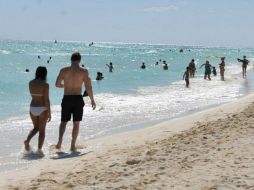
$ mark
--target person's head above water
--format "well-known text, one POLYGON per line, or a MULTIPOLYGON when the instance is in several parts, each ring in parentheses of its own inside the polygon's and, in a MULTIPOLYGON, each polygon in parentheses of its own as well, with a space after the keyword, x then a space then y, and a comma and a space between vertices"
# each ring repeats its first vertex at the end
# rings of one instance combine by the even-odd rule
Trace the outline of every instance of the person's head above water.
POLYGON ((79 52, 74 52, 71 57, 71 62, 74 63, 75 63, 79 64, 81 60, 81 56, 79 52))
POLYGON ((47 77, 47 71, 46 67, 39 66, 36 70, 35 79, 40 79, 44 81, 46 81, 47 77))

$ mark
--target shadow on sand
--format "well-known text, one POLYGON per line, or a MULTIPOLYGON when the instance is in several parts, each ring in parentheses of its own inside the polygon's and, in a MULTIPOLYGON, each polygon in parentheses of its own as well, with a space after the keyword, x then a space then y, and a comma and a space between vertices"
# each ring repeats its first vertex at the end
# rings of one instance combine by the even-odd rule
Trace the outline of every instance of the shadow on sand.
POLYGON ((31 152, 29 153, 25 153, 22 158, 26 160, 32 161, 30 160, 37 160, 41 159, 45 157, 45 155, 36 153, 37 152, 31 152))
POLYGON ((82 153, 78 151, 75 152, 69 152, 71 153, 65 152, 58 152, 55 156, 51 157, 50 158, 54 160, 63 159, 67 159, 77 157, 83 156, 88 154, 94 151, 90 151, 88 152, 82 153))

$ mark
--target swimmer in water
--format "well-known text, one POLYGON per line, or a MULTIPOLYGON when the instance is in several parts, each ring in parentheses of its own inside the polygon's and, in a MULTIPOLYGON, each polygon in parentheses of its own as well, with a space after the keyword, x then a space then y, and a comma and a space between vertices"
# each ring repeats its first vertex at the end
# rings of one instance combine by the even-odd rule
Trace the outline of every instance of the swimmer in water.
POLYGON ((155 65, 159 65, 159 64, 158 60, 155 64, 155 65))
POLYGON ((104 79, 103 74, 104 73, 98 72, 97 71, 97 75, 96 80, 98 81, 104 79))
POLYGON ((201 65, 200 67, 201 69, 204 65, 205 66, 205 70, 204 79, 206 80, 208 76, 209 81, 210 79, 211 81, 211 76, 210 78, 211 72, 211 67, 212 67, 209 62, 210 61, 206 61, 206 63, 201 65))
POLYGON ((114 67, 113 66, 112 62, 108 63, 110 64, 105 64, 108 66, 109 70, 109 72, 113 72, 114 67))
POLYGON ((247 67, 249 63, 249 60, 246 59, 246 55, 245 57, 244 55, 242 60, 238 58, 238 60, 237 58, 238 62, 242 62, 242 68, 243 78, 246 78, 247 74, 246 73, 247 67))
POLYGON ((219 65, 220 69, 220 73, 221 79, 222 81, 226 80, 224 79, 225 67, 225 57, 222 57, 221 59, 221 63, 219 65))
POLYGON ((38 59, 41 59, 40 55, 38 55, 38 59))
POLYGON ((189 66, 190 73, 190 77, 194 78, 195 76, 196 69, 195 60, 193 59, 192 58, 191 63, 190 61, 188 68, 189 66))
POLYGON ((168 66, 165 60, 163 62, 164 66, 163 67, 164 70, 168 70, 168 66))
POLYGON ((147 68, 146 67, 144 62, 143 62, 140 68, 143 69, 147 68))
POLYGON ((94 42, 91 42, 89 45, 89 47, 93 46, 94 44, 94 42))
POLYGON ((47 70, 46 67, 38 67, 36 71, 35 78, 29 82, 29 89, 32 99, 30 106, 30 117, 33 123, 33 128, 29 133, 26 140, 24 141, 25 149, 26 151, 30 151, 30 146, 29 144, 31 139, 39 132, 38 151, 39 154, 43 155, 42 149, 43 143, 44 145, 46 123, 47 124, 51 119, 51 113, 49 95, 49 85, 46 81, 47 74, 47 70))
POLYGON ((190 75, 190 69, 191 68, 187 67, 185 72, 183 76, 183 81, 184 79, 186 83, 186 87, 189 88, 189 83, 190 85, 189 81, 190 75))

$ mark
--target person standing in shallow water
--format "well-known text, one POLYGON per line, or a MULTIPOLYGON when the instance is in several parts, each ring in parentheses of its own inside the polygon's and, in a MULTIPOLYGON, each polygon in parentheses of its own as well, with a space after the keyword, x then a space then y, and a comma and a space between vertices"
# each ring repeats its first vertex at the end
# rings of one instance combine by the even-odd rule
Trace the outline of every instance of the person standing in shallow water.
POLYGON ((109 70, 109 72, 113 72, 114 67, 113 66, 112 62, 109 63, 111 64, 105 64, 108 66, 109 70))
POLYGON ((205 61, 207 62, 203 64, 199 67, 202 68, 204 66, 205 66, 205 70, 204 79, 205 79, 209 78, 207 79, 211 80, 211 76, 210 78, 211 72, 211 67, 212 67, 209 62, 210 61, 205 61))
POLYGON ((34 127, 29 133, 26 140, 24 141, 25 149, 26 151, 30 151, 30 146, 29 144, 31 139, 39 132, 38 151, 39 154, 43 155, 42 147, 44 143, 45 135, 45 131, 46 125, 51 119, 51 113, 49 95, 49 86, 47 82, 46 81, 47 75, 47 71, 46 67, 38 67, 36 71, 35 78, 35 79, 30 81, 29 84, 29 89, 32 99, 30 106, 30 116, 34 127))
POLYGON ((186 87, 189 88, 189 83, 190 85, 189 81, 190 75, 190 69, 191 68, 187 67, 185 72, 183 76, 183 81, 184 79, 186 83, 186 87))
POLYGON ((220 73, 221 79, 223 82, 225 80, 224 76, 225 70, 225 57, 222 57, 221 59, 221 63, 219 65, 220 69, 220 73))
POLYGON ((194 78, 195 76, 196 68, 195 64, 195 60, 193 59, 192 58, 191 63, 190 61, 188 68, 189 66, 190 73, 190 77, 194 78))
POLYGON ((83 113, 84 102, 82 96, 82 87, 85 83, 85 88, 89 97, 90 97, 91 103, 93 110, 97 107, 94 100, 91 82, 87 69, 81 68, 80 66, 81 56, 78 52, 72 54, 71 59, 71 66, 61 69, 55 83, 56 87, 60 88, 64 88, 64 95, 61 106, 62 106, 61 115, 61 121, 59 129, 59 137, 58 142, 56 146, 57 149, 61 149, 62 141, 63 141, 63 137, 68 121, 70 121, 72 116, 73 126, 71 146, 70 151, 76 151, 76 141, 79 133, 80 121, 82 121, 83 113))
POLYGON ((242 60, 238 58, 238 60, 237 58, 238 62, 242 62, 242 68, 243 78, 246 78, 247 74, 246 74, 248 63, 249 65, 249 60, 246 59, 246 55, 245 57, 244 55, 242 60))

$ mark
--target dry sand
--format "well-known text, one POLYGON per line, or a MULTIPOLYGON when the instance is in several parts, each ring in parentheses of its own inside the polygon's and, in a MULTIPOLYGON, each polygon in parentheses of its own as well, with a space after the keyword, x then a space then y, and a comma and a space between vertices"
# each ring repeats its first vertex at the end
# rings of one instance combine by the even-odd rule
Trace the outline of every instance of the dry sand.
POLYGON ((200 189, 205 190, 226 189, 231 190, 238 189, 254 189, 254 95, 250 95, 234 102, 184 117, 176 119, 148 128, 124 133, 87 142, 88 144, 87 152, 94 151, 84 156, 59 160, 48 160, 42 161, 24 170, 6 173, 1 178, 0 184, 3 189, 53 189, 94 189, 98 190, 111 189, 138 189, 142 190, 147 189, 180 190, 192 189, 196 190, 200 189))

